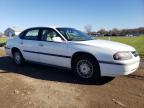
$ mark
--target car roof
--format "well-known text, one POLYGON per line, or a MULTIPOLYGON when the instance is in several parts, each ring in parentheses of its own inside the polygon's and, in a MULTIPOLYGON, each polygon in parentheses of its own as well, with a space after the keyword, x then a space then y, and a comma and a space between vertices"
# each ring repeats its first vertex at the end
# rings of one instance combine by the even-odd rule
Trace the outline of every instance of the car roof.
POLYGON ((58 27, 54 26, 44 26, 40 27, 31 27, 27 29, 32 29, 43 28, 41 29, 45 28, 49 28, 53 29, 60 28, 72 28, 70 27, 60 27, 56 26, 58 27))

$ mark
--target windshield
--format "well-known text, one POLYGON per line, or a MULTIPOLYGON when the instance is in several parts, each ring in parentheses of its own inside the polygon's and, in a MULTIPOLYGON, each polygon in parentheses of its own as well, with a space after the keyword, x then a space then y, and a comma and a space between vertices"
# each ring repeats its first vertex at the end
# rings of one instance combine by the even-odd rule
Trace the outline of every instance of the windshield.
POLYGON ((81 41, 92 40, 92 38, 88 35, 78 30, 71 28, 57 28, 58 31, 69 41, 81 41))

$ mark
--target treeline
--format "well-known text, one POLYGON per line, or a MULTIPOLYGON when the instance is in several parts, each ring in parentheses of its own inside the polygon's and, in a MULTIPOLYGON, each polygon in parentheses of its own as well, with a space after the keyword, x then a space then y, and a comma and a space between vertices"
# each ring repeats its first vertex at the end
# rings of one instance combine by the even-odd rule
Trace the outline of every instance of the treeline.
POLYGON ((97 33, 98 34, 102 36, 135 36, 144 35, 144 27, 140 27, 142 28, 130 29, 124 29, 120 30, 116 28, 113 29, 108 31, 104 29, 99 30, 97 33))
POLYGON ((85 30, 89 35, 98 36, 135 36, 144 35, 144 27, 137 28, 131 29, 120 29, 122 30, 115 28, 111 30, 101 29, 96 32, 92 32, 92 26, 88 25, 86 27, 85 25, 85 30))

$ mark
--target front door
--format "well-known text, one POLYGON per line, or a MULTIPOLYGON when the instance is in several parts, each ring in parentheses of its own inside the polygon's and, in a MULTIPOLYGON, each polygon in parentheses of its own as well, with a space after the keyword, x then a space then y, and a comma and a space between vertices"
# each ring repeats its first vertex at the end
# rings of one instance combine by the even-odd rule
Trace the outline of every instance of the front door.
POLYGON ((40 55, 40 62, 48 64, 60 66, 67 67, 69 68, 70 66, 70 57, 68 53, 67 44, 67 42, 63 40, 61 36, 54 30, 49 28, 45 29, 42 29, 42 34, 41 32, 42 37, 40 43, 39 41, 39 45, 41 45, 41 48, 39 50, 41 54, 40 55), (62 41, 55 41, 54 38, 60 38, 58 39, 62 41))

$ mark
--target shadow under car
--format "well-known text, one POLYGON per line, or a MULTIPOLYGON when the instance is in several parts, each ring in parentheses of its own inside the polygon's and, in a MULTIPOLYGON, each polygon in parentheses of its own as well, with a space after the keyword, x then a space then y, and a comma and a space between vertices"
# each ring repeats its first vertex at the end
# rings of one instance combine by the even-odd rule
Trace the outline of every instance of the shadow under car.
POLYGON ((10 57, 6 56, 2 57, 0 57, 0 70, 4 70, 4 72, 0 72, 1 73, 13 73, 20 74, 33 78, 44 80, 54 81, 61 82, 77 84, 92 85, 102 85, 107 83, 113 80, 113 77, 103 77, 96 81, 88 81, 80 79, 77 77, 76 76, 72 71, 64 69, 61 69, 56 67, 56 68, 48 66, 46 66, 38 64, 26 63, 25 65, 21 66, 16 65, 12 60, 10 57))

